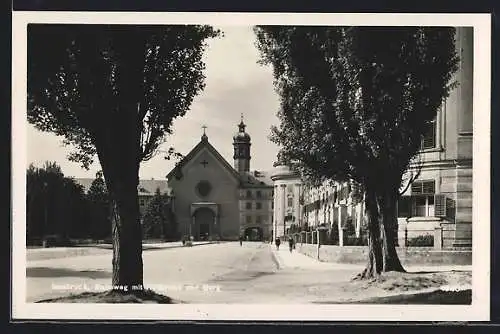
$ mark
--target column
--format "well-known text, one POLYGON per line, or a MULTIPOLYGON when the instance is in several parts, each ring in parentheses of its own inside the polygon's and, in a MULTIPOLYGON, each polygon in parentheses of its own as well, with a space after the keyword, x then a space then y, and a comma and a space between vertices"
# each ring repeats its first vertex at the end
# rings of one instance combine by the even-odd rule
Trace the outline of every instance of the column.
POLYGON ((276 184, 274 187, 273 206, 274 204, 273 211, 273 218, 272 229, 273 231, 272 240, 273 243, 277 236, 277 229, 278 213, 279 207, 278 202, 279 204, 279 198, 278 187, 276 184))
POLYGON ((361 228, 361 203, 357 203, 355 207, 355 218, 356 218, 355 222, 356 232, 356 237, 358 237, 360 236, 361 228))
POLYGON ((190 237, 193 236, 193 232, 194 232, 193 230, 195 226, 195 215, 192 216, 192 221, 189 227, 189 235, 190 237))
POLYGON ((342 219, 344 218, 342 215, 342 205, 339 205, 338 208, 338 222, 339 240, 339 246, 343 246, 343 229, 342 219))
POLYGON ((301 197, 303 197, 303 193, 302 184, 299 183, 298 186, 299 191, 298 192, 299 196, 298 201, 298 212, 297 223, 300 229, 301 225, 302 227, 303 221, 302 223, 303 208, 303 204, 301 204, 301 197))
POLYGON ((217 237, 219 234, 219 228, 217 222, 217 216, 218 215, 214 214, 214 233, 212 233, 212 239, 217 237))
POLYGON ((299 222, 300 212, 300 184, 298 183, 297 182, 294 186, 294 210, 295 222, 294 222, 298 227, 299 222))
POLYGON ((285 220, 286 204, 286 186, 287 185, 283 184, 279 186, 281 187, 280 188, 281 204, 279 220, 277 224, 281 227, 279 229, 280 231, 283 227, 283 231, 279 234, 279 236, 283 235, 284 237, 286 228, 285 227, 285 223, 284 218, 285 220))

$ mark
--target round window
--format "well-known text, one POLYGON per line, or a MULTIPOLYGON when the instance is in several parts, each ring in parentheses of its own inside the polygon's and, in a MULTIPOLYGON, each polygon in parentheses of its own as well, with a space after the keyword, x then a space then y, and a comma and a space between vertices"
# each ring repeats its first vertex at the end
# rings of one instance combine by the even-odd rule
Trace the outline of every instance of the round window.
POLYGON ((211 184, 207 181, 201 181, 197 184, 196 189, 198 194, 202 197, 204 197, 208 196, 212 188, 211 184))

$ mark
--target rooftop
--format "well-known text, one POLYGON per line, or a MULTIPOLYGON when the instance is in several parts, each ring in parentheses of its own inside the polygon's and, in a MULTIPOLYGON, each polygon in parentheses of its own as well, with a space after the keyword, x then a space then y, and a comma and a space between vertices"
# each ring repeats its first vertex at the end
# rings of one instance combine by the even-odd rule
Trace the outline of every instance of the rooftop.
MULTIPOLYGON (((139 192, 139 195, 143 196, 154 195, 156 189, 160 189, 161 194, 170 193, 171 189, 169 188, 166 180, 146 179, 142 179, 144 180, 139 180, 139 184, 138 188, 139 192)), ((75 178, 75 181, 79 184, 83 186, 85 192, 87 193, 90 188, 92 183, 95 180, 92 178, 75 178)))

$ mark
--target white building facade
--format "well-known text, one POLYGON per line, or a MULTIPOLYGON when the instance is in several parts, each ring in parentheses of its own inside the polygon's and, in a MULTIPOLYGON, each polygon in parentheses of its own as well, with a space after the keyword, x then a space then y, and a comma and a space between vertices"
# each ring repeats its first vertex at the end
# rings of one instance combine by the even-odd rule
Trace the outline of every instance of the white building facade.
POLYGON ((316 187, 304 185, 304 200, 303 219, 306 229, 314 230, 321 227, 333 233, 337 233, 339 236, 330 236, 338 239, 338 244, 342 246, 344 242, 344 231, 348 229, 347 224, 351 224, 353 232, 351 236, 359 238, 362 231, 363 222, 364 206, 362 195, 359 191, 359 187, 353 182, 335 182, 325 181, 322 185, 316 187))
POLYGON ((300 176, 292 171, 287 166, 277 166, 271 175, 274 187, 273 206, 273 240, 286 236, 291 229, 300 227, 302 224, 302 207, 301 203, 302 189, 303 185, 300 176))

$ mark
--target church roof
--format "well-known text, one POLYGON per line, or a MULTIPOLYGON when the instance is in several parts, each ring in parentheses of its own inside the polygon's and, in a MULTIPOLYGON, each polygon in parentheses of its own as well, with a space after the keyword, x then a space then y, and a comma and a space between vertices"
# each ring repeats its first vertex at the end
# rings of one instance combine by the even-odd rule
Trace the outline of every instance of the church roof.
POLYGON ((265 171, 252 171, 250 172, 246 172, 239 175, 241 187, 245 188, 258 187, 273 187, 273 182, 270 177, 270 173, 265 171))
POLYGON ((221 162, 225 168, 229 170, 231 174, 235 175, 235 178, 239 178, 239 174, 209 142, 207 137, 205 134, 201 141, 188 153, 166 176, 167 180, 169 180, 178 173, 180 173, 183 166, 187 163, 200 151, 205 147, 209 152, 213 154, 215 158, 221 162))
MULTIPOLYGON (((139 180, 139 184, 138 188, 140 196, 151 196, 155 193, 157 188, 159 188, 161 193, 163 194, 167 193, 170 194, 170 188, 169 188, 166 180, 144 179, 139 180)), ((75 178, 75 181, 79 184, 84 188, 86 194, 90 188, 92 183, 95 180, 92 178, 75 178)))
POLYGON ((187 163, 200 151, 205 148, 213 154, 217 160, 219 160, 222 164, 239 182, 241 188, 262 187, 273 187, 273 182, 271 179, 271 172, 263 171, 255 171, 240 173, 239 174, 209 142, 206 134, 199 143, 166 175, 167 180, 169 180, 177 174, 178 176, 182 177, 181 172, 183 166, 187 163))

